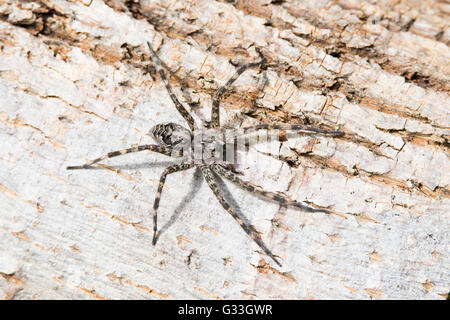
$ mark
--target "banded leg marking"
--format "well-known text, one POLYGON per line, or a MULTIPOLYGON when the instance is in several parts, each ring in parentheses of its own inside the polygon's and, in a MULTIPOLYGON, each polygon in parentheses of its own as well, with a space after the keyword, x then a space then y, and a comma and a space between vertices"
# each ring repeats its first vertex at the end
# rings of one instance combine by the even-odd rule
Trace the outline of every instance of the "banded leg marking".
POLYGON ((266 59, 264 56, 260 61, 246 64, 239 67, 232 77, 222 86, 216 91, 212 101, 211 124, 213 128, 220 128, 220 100, 224 93, 229 90, 231 86, 245 70, 265 63, 266 59))
POLYGON ((194 131, 195 127, 195 122, 193 118, 182 104, 178 99, 173 91, 172 87, 168 80, 160 59, 154 50, 150 42, 147 42, 149 48, 151 53, 151 58, 154 63, 159 74, 165 85, 167 91, 168 91, 169 95, 175 106, 178 111, 187 122, 191 131, 194 131))
POLYGON ((281 267, 281 263, 277 260, 270 250, 267 248, 258 232, 250 225, 247 225, 237 214, 234 210, 228 203, 225 199, 223 192, 218 186, 215 181, 214 174, 211 169, 206 167, 201 167, 202 171, 206 181, 216 197, 219 202, 222 206, 238 223, 241 227, 247 234, 264 252, 267 255, 279 266, 281 267))
POLYGON ((322 134, 328 134, 338 136, 344 135, 346 132, 338 131, 328 130, 317 128, 310 126, 299 124, 258 124, 258 125, 247 127, 240 129, 238 129, 236 135, 240 131, 242 135, 242 133, 247 134, 255 132, 259 130, 273 130, 300 131, 306 134, 313 134, 317 133, 322 134))
POLYGON ((171 149, 167 148, 157 145, 141 145, 134 147, 110 152, 96 159, 89 161, 83 165, 75 166, 69 166, 65 169, 69 170, 82 169, 86 169, 90 166, 100 161, 134 152, 138 152, 142 151, 147 150, 160 153, 171 157, 171 149))
POLYGON ((195 165, 191 163, 188 164, 178 164, 170 166, 165 169, 161 175, 153 207, 153 237, 152 244, 155 245, 157 240, 157 211, 159 206, 161 195, 167 175, 173 173, 190 169, 195 165))
POLYGON ((312 208, 290 198, 290 197, 283 195, 279 193, 266 191, 259 186, 247 181, 245 181, 240 178, 232 172, 219 165, 212 165, 212 169, 216 172, 221 176, 227 179, 248 191, 265 197, 273 200, 278 202, 283 205, 287 206, 291 206, 299 208, 309 212, 321 212, 328 213, 328 211, 324 209, 318 209, 312 208))

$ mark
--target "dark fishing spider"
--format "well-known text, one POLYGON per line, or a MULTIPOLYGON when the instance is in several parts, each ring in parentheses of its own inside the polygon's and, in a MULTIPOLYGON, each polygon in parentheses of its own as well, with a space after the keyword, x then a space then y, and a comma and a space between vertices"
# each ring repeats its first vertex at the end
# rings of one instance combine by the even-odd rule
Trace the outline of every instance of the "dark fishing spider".
MULTIPOLYGON (((293 206, 311 212, 328 212, 323 209, 314 209, 277 192, 269 192, 254 184, 243 180, 226 163, 219 161, 207 162, 203 160, 198 161, 193 156, 193 151, 184 163, 171 165, 164 170, 160 178, 156 196, 153 207, 153 237, 152 244, 155 245, 158 237, 157 224, 157 210, 159 206, 161 195, 167 175, 173 173, 186 170, 195 167, 199 167, 207 183, 222 206, 239 224, 242 228, 256 243, 278 266, 282 265, 265 245, 261 237, 254 227, 242 220, 224 197, 224 193, 216 182, 216 175, 222 176, 246 190, 258 195, 274 200, 285 206, 293 206)), ((156 125, 150 130, 150 134, 158 144, 154 145, 142 145, 122 150, 114 151, 80 166, 68 166, 67 170, 80 169, 85 169, 94 164, 103 160, 129 153, 147 150, 174 157, 184 157, 183 152, 174 152, 175 147, 179 147, 187 142, 192 142, 197 132, 201 131, 195 127, 194 119, 178 99, 174 93, 159 58, 149 42, 147 43, 151 53, 151 58, 176 108, 189 125, 189 130, 180 125, 173 123, 161 123, 156 125)), ((233 76, 221 87, 215 93, 212 102, 211 122, 204 125, 204 128, 215 129, 220 133, 224 130, 220 128, 220 121, 219 102, 225 91, 229 89, 233 83, 246 69, 264 64, 266 59, 258 52, 262 56, 260 61, 246 64, 239 67, 233 76)), ((293 130, 307 134, 320 134, 343 135, 343 131, 331 131, 298 124, 262 124, 244 128, 234 133, 234 139, 239 135, 251 133, 260 130, 278 129, 283 130, 293 130)), ((203 147, 211 144, 211 140, 200 140, 203 147)))

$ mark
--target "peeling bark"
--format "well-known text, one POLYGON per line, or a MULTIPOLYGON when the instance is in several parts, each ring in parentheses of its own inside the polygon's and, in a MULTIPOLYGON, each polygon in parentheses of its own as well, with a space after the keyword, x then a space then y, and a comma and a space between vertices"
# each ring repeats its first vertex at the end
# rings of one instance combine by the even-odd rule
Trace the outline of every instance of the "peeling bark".
POLYGON ((2 0, 0 6, 0 296, 6 299, 111 299, 128 298, 163 299, 262 299, 266 298, 299 299, 446 299, 450 288, 448 240, 450 202, 449 137, 450 131, 449 64, 450 51, 449 4, 443 1, 281 1, 260 0, 204 1, 20 1, 2 0), (173 105, 151 63, 145 41, 151 41, 171 73, 170 79, 177 93, 192 112, 198 124, 210 118, 211 95, 235 72, 238 63, 257 60, 257 47, 269 61, 266 70, 247 70, 222 101, 222 124, 231 128, 261 123, 302 123, 329 129, 345 130, 345 137, 304 137, 273 142, 278 155, 267 154, 268 146, 256 145, 241 168, 243 177, 271 191, 279 191, 313 206, 328 208, 332 214, 303 212, 267 202, 225 182, 234 203, 260 233, 266 244, 284 265, 280 269, 247 237, 192 170, 168 176, 159 211, 162 231, 158 244, 152 247, 151 208, 160 174, 170 159, 161 155, 138 153, 109 160, 96 169, 70 172, 64 168, 121 148, 152 142, 146 134, 155 123, 170 121, 185 124, 173 105))

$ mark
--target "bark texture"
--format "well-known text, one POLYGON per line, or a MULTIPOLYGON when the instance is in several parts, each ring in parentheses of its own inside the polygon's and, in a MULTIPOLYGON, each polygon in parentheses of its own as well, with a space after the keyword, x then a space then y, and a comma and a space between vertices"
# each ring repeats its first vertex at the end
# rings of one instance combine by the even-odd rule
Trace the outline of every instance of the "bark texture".
POLYGON ((183 298, 206 299, 326 299, 448 299, 450 276, 449 242, 450 176, 449 146, 450 4, 446 1, 400 0, 211 1, 119 1, 30 1, 1 0, 0 13, 0 297, 7 299, 176 299, 183 298), (279 155, 264 155, 264 146, 254 147, 242 168, 244 178, 314 206, 329 208, 332 214, 315 213, 283 208, 226 183, 232 201, 260 232, 267 245, 284 265, 280 268, 258 249, 220 205, 194 169, 168 176, 159 211, 162 233, 156 246, 152 246, 152 223, 150 214, 159 176, 170 159, 160 154, 139 153, 109 160, 99 169, 67 172, 66 166, 80 164, 104 153, 134 145, 152 143, 146 134, 152 125, 168 120, 184 124, 150 62, 145 42, 150 40, 171 73, 170 80, 199 123, 210 118, 211 94, 235 72, 237 63, 258 60, 257 47, 268 58, 268 69, 246 71, 222 102, 222 120, 229 128, 259 123, 303 123, 346 131, 345 137, 304 137, 275 143, 279 155))

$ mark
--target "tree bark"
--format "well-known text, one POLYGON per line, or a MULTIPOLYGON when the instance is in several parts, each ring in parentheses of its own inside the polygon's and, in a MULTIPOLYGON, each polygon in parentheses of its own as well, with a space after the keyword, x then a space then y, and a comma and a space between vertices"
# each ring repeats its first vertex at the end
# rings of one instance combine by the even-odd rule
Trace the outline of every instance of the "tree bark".
POLYGON ((339 299, 448 299, 450 281, 448 239, 450 204, 449 113, 450 4, 445 1, 315 1, 243 1, 118 1, 20 1, 2 0, 0 6, 0 297, 7 299, 339 299), (187 125, 176 110, 150 60, 146 41, 151 41, 168 70, 174 90, 199 123, 210 119, 211 96, 235 71, 238 64, 259 59, 257 49, 269 60, 265 70, 254 68, 245 72, 222 101, 221 114, 224 127, 235 128, 260 123, 300 123, 346 132, 344 137, 304 136, 270 143, 278 154, 267 154, 265 145, 254 146, 240 169, 245 179, 313 206, 330 209, 330 213, 309 213, 264 200, 226 182, 223 186, 232 202, 261 233, 263 240, 284 266, 277 267, 242 230, 221 206, 195 169, 168 176, 159 211, 161 235, 156 246, 152 246, 151 210, 161 172, 171 159, 162 155, 140 152, 108 160, 93 170, 66 171, 66 166, 81 164, 111 151, 153 142, 146 133, 156 123, 171 121, 187 125))

